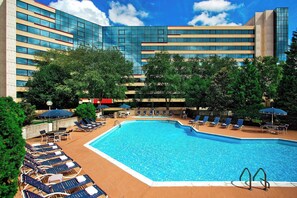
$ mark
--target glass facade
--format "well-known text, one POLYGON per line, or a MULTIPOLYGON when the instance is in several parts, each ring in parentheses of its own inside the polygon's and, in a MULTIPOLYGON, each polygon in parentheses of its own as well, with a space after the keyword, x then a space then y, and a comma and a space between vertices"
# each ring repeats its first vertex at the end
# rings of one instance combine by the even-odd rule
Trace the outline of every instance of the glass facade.
POLYGON ((134 74, 142 74, 143 72, 141 68, 143 64, 141 59, 144 58, 141 52, 143 50, 142 43, 146 42, 150 43, 167 42, 167 27, 159 26, 152 27, 138 26, 131 27, 103 27, 103 49, 117 49, 121 51, 127 60, 132 61, 134 66, 133 69, 134 74))
POLYGON ((286 60, 286 55, 285 53, 288 49, 288 8, 284 7, 280 8, 276 8, 274 11, 274 49, 274 56, 279 58, 279 60, 284 61, 286 60))
POLYGON ((66 13, 58 10, 56 10, 55 17, 56 15, 55 21, 56 19, 56 29, 65 32, 69 33, 73 35, 73 41, 74 47, 76 47, 80 45, 87 45, 102 48, 102 27, 94 23, 85 20, 66 13))

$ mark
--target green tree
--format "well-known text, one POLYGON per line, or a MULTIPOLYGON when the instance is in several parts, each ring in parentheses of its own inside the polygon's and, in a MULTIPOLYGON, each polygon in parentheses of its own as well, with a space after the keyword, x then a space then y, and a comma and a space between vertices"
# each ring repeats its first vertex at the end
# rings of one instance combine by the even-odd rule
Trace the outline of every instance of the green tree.
POLYGON ((54 107, 63 108, 75 107, 78 103, 78 99, 82 97, 93 98, 105 98, 124 99, 126 88, 125 83, 132 82, 132 63, 125 60, 122 54, 117 50, 104 50, 88 47, 77 47, 79 48, 62 51, 53 50, 40 54, 39 61, 40 70, 34 73, 33 77, 34 78, 27 83, 29 90, 25 97, 27 101, 33 104, 36 104, 37 108, 46 108, 45 104, 47 100, 53 101, 54 107))
POLYGON ((236 74, 235 73, 238 69, 236 65, 234 64, 227 67, 224 67, 219 71, 211 78, 211 82, 208 88, 207 87, 206 96, 207 100, 206 101, 208 107, 212 110, 219 111, 229 110, 233 102, 232 89, 232 85, 236 78, 235 79, 236 74))
POLYGON ((39 71, 35 72, 33 75, 33 79, 31 79, 26 83, 29 88, 28 93, 25 93, 25 100, 31 104, 35 104, 37 108, 41 109, 42 108, 47 108, 46 102, 49 100, 53 101, 53 108, 67 108, 72 107, 78 103, 78 96, 74 94, 72 89, 65 84, 65 80, 70 78, 70 74, 59 65, 54 63, 48 63, 50 64, 45 64, 39 67, 39 71))
POLYGON ((36 112, 35 114, 36 108, 36 106, 34 105, 32 105, 29 103, 23 101, 19 103, 24 112, 26 117, 24 122, 23 125, 27 125, 31 124, 35 117, 36 117, 36 112))
POLYGON ((178 73, 176 68, 174 64, 172 63, 170 55, 166 52, 162 52, 160 53, 156 53, 155 56, 149 59, 147 64, 143 66, 143 68, 146 77, 145 82, 145 87, 141 91, 146 95, 150 95, 156 98, 165 98, 166 108, 168 109, 170 105, 171 99, 178 97, 180 89, 181 81, 181 77, 178 73))
POLYGON ((278 63, 278 58, 269 56, 264 56, 266 57, 258 57, 254 59, 252 63, 256 66, 259 73, 260 78, 259 79, 260 87, 264 95, 265 95, 270 99, 275 98, 277 95, 277 91, 280 81, 282 77, 282 71, 283 63, 278 63))
POLYGON ((25 149, 24 148, 25 142, 22 136, 22 132, 21 128, 24 120, 25 120, 25 116, 23 111, 19 105, 13 101, 11 97, 2 98, 0 100, 0 154, 1 158, 0 163, 0 197, 13 198, 17 190, 18 178, 20 167, 23 161, 25 153, 25 149))
POLYGON ((296 116, 297 114, 297 99, 296 101, 297 95, 297 31, 293 32, 292 42, 290 46, 290 48, 288 52, 286 52, 287 56, 286 64, 283 65, 283 77, 280 83, 278 91, 278 96, 277 105, 287 111, 288 111, 289 115, 293 115, 296 116))
POLYGON ((250 60, 246 59, 245 58, 244 64, 241 68, 238 75, 237 79, 234 83, 232 87, 233 97, 234 101, 233 105, 233 109, 238 116, 243 117, 257 117, 259 109, 262 108, 261 101, 262 103, 262 92, 260 88, 260 84, 259 79, 260 78, 259 73, 256 67, 250 60))
POLYGON ((90 103, 83 103, 85 104, 81 104, 77 107, 75 112, 77 116, 83 119, 88 118, 90 118, 95 119, 96 117, 96 109, 94 105, 90 103))

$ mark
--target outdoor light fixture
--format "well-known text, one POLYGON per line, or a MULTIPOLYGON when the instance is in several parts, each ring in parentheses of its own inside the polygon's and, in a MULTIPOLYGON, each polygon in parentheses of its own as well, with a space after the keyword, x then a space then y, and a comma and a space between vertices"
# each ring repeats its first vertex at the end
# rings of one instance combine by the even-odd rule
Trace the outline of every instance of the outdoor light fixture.
POLYGON ((46 102, 46 105, 49 106, 49 110, 51 110, 51 106, 53 105, 53 102, 49 100, 49 101, 46 102))

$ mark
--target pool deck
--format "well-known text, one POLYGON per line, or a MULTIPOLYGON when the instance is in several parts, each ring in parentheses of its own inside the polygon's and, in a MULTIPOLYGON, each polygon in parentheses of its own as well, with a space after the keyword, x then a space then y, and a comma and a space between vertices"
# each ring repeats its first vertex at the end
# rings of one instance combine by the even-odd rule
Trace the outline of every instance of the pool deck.
MULTIPOLYGON (((91 132, 73 132, 70 140, 62 141, 57 143, 63 148, 63 151, 81 165, 83 169, 83 172, 89 174, 92 179, 108 194, 110 198, 162 198, 183 197, 187 198, 206 197, 229 197, 227 198, 234 197, 278 197, 296 197, 297 193, 297 187, 272 187, 266 191, 263 190, 259 187, 254 187, 251 191, 246 188, 233 186, 196 186, 174 187, 151 187, 137 179, 128 173, 92 151, 83 145, 113 127, 116 119, 121 122, 127 120, 142 120, 135 118, 130 118, 121 118, 113 119, 109 118, 106 125, 91 132)), ((277 134, 263 133, 259 127, 245 127, 241 130, 222 129, 218 127, 199 126, 199 131, 215 134, 243 138, 280 138, 293 140, 297 140, 297 131, 288 130, 287 134, 277 134)), ((184 124, 188 124, 189 119, 171 118, 178 120, 184 124)), ((35 138, 27 141, 30 143, 35 143, 40 141, 40 138, 35 138)), ((15 197, 21 197, 19 192, 15 197)), ((238 172, 238 177, 240 176, 241 172, 238 172)), ((262 151, 266 153, 270 151, 262 151)))

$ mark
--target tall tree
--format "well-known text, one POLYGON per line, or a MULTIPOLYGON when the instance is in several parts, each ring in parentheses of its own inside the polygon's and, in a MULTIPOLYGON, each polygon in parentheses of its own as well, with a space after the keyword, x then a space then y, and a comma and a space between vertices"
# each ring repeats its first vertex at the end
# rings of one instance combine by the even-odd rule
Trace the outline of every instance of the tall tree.
POLYGON ((144 89, 142 89, 142 92, 155 97, 156 98, 165 98, 166 107, 168 109, 170 105, 171 99, 177 96, 180 90, 181 78, 174 64, 172 63, 170 55, 166 52, 162 52, 155 55, 155 56, 149 59, 147 64, 142 67, 144 71, 146 76, 144 89))
POLYGON ((234 98, 233 108, 235 111, 237 115, 242 116, 254 117, 258 115, 258 111, 263 106, 261 105, 262 99, 262 92, 260 88, 260 84, 259 79, 260 78, 259 73, 256 67, 250 60, 246 59, 245 58, 244 64, 241 68, 239 72, 239 74, 236 81, 234 81, 233 88, 233 100, 234 98))
POLYGON ((278 91, 278 96, 277 105, 285 110, 289 111, 289 115, 297 115, 297 99, 296 101, 297 95, 297 31, 293 32, 292 42, 290 46, 290 48, 288 52, 286 52, 287 56, 286 64, 283 65, 283 77, 280 83, 278 91))
POLYGON ((124 99, 126 88, 125 83, 132 81, 132 63, 127 61, 119 51, 115 50, 104 50, 88 47, 80 47, 75 49, 70 49, 67 51, 56 51, 54 50, 46 52, 40 55, 39 60, 40 70, 34 73, 33 77, 34 78, 27 83, 29 90, 25 97, 27 101, 37 106, 37 108, 44 108, 46 100, 52 100, 54 107, 64 108, 69 107, 76 107, 78 102, 78 98, 82 97, 97 98, 106 98, 124 99))
POLYGON ((23 111, 19 105, 13 101, 11 97, 7 97, 5 98, 0 98, 0 154, 1 158, 0 163, 0 197, 13 198, 17 190, 19 171, 24 158, 25 152, 24 146, 25 142, 22 136, 22 132, 21 128, 24 120, 25 120, 25 116, 23 111))
POLYGON ((259 79, 260 87, 264 95, 270 99, 275 99, 277 95, 277 89, 279 85, 281 78, 282 78, 283 62, 279 63, 278 58, 269 56, 264 56, 266 57, 258 57, 253 60, 252 65, 253 63, 256 67, 259 73, 260 78, 259 79))

